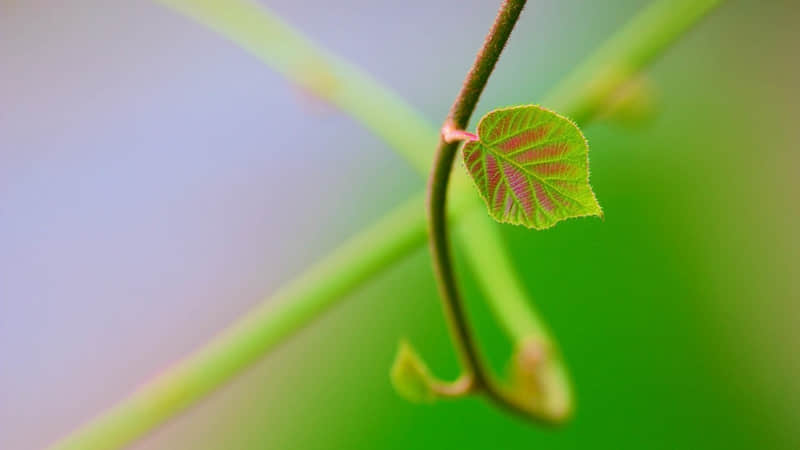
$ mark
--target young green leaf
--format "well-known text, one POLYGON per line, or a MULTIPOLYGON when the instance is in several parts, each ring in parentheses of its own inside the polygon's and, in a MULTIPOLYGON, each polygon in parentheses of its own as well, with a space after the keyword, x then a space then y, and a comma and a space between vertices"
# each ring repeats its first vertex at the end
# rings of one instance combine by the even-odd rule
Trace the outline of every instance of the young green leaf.
POLYGON ((417 354, 411 345, 404 341, 401 342, 390 374, 392 383, 398 393, 409 401, 421 403, 431 403, 437 399, 437 394, 434 387, 436 382, 425 363, 417 354))
POLYGON ((485 115, 478 124, 478 140, 467 142, 463 149, 464 163, 488 207, 490 215, 500 222, 523 225, 530 228, 545 229, 564 219, 591 215, 602 216, 602 211, 589 184, 588 157, 588 144, 578 127, 568 119, 539 106, 528 105, 495 110, 485 115))

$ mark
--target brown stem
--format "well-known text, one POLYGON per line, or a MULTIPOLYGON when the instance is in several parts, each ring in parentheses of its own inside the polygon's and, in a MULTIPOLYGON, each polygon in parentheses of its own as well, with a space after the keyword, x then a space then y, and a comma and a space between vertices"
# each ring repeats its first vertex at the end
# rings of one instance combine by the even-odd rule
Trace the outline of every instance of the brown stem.
POLYGON ((466 379, 471 379, 473 389, 482 390, 492 399, 515 410, 519 410, 491 380, 489 369, 481 359, 477 345, 469 326, 464 305, 457 286, 449 245, 446 217, 446 197, 450 174, 459 142, 451 139, 453 130, 464 130, 493 69, 516 23, 525 4, 525 0, 505 0, 473 64, 442 128, 442 133, 429 180, 428 195, 429 244, 433 259, 434 270, 453 341, 458 353, 466 379))

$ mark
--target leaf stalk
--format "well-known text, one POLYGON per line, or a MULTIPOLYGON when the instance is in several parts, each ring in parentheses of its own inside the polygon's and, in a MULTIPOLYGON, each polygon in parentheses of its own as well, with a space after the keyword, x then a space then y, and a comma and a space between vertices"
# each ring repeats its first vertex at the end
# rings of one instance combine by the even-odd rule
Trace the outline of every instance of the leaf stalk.
POLYGON ((480 140, 477 134, 472 133, 462 130, 455 128, 452 123, 447 123, 442 127, 441 136, 444 141, 449 144, 459 142, 470 142, 480 140))
MULTIPOLYGON (((412 198, 341 245, 336 250, 264 300, 224 332, 110 408, 55 443, 51 448, 83 450, 117 449, 131 443, 199 401, 305 327, 356 288, 417 248, 425 241, 425 219, 422 195, 412 198)), ((275 70, 302 85, 311 78, 301 76, 303 68, 312 67, 335 79, 340 89, 317 92, 379 136, 419 171, 427 171, 430 162, 425 150, 432 140, 433 128, 411 111, 409 106, 356 68, 325 52, 277 18, 262 5, 246 0, 154 0, 212 29, 249 52, 275 70), (375 111, 387 111, 383 117, 375 111)), ((650 5, 598 49, 592 57, 541 103, 563 111, 582 126, 596 117, 597 106, 624 81, 617 73, 638 73, 719 4, 723 0, 657 0, 650 5)), ((475 273, 481 286, 493 286, 489 304, 505 330, 512 336, 523 337, 532 333, 547 343, 549 333, 538 316, 523 314, 530 305, 524 288, 516 277, 484 210, 475 208, 481 204, 465 200, 451 209, 451 220, 461 221, 461 231, 470 236, 466 256, 473 261, 492 259, 493 269, 475 273)))

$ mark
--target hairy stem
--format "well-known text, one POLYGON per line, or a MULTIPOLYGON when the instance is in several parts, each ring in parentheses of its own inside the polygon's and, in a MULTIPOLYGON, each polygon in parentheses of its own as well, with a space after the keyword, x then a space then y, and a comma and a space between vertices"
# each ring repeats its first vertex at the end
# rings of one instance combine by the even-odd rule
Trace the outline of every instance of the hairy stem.
MULTIPOLYGON (((198 401, 266 354, 283 340, 297 332, 355 288, 425 243, 426 218, 423 209, 423 194, 419 194, 349 240, 328 256, 259 304, 217 337, 124 399, 53 446, 60 449, 90 450, 119 448, 130 443, 198 401), (313 282, 330 288, 307 285, 313 282)), ((335 86, 350 86, 347 90, 333 95, 331 89, 320 90, 320 95, 356 117, 403 155, 420 171, 427 172, 430 162, 426 149, 435 143, 435 131, 431 125, 409 112, 408 105, 396 96, 387 93, 362 72, 327 55, 263 7, 245 0, 155 0, 171 6, 230 39, 276 70, 308 89, 313 77, 303 75, 308 65, 304 55, 312 54, 313 68, 336 80, 335 86), (363 95, 350 87, 358 85, 366 86, 369 92, 380 91, 381 108, 368 110, 358 102, 363 95), (392 135, 391 127, 401 131, 401 136, 392 135)), ((595 117, 590 112, 605 99, 594 96, 593 80, 596 73, 612 73, 617 61, 624 61, 629 68, 640 70, 715 6, 720 0, 658 0, 602 46, 595 56, 543 103, 575 119, 582 126, 595 117), (632 36, 632 29, 638 30, 635 39, 625 40, 619 36, 632 36)), ((490 266, 474 273, 502 326, 514 337, 546 333, 540 320, 530 314, 530 300, 510 264, 490 266)), ((470 215, 459 231, 473 238, 463 241, 468 259, 483 260, 482 251, 490 248, 496 255, 489 258, 495 261, 509 261, 500 251, 503 243, 484 211, 470 215)), ((457 219, 461 212, 476 207, 483 208, 466 182, 452 192, 450 213, 457 219)), ((614 78, 620 85, 627 80, 614 78)))
POLYGON ((483 389, 492 397, 494 393, 489 371, 482 361, 473 335, 470 330, 463 301, 460 295, 450 251, 446 217, 447 193, 453 162, 459 145, 458 141, 448 142, 448 133, 466 128, 475 107, 525 4, 525 0, 504 0, 493 25, 471 68, 443 126, 443 134, 436 152, 428 186, 428 204, 429 244, 439 289, 453 340, 466 375, 472 377, 475 389, 483 389))

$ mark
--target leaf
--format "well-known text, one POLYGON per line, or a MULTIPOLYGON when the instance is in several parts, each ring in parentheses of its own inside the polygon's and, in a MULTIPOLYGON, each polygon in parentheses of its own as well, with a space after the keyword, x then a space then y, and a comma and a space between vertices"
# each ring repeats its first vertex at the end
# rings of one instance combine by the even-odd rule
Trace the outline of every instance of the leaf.
POLYGON ((464 163, 487 206, 491 216, 499 222, 523 225, 530 228, 545 229, 567 218, 593 215, 602 216, 602 211, 588 182, 588 144, 578 127, 568 119, 539 106, 527 105, 495 110, 485 115, 478 124, 478 140, 468 142, 463 149, 464 163))
POLYGON ((403 341, 400 346, 390 373, 392 383, 398 393, 409 401, 421 403, 431 403, 435 401, 438 396, 433 386, 436 381, 431 374, 427 366, 408 343, 403 341))

